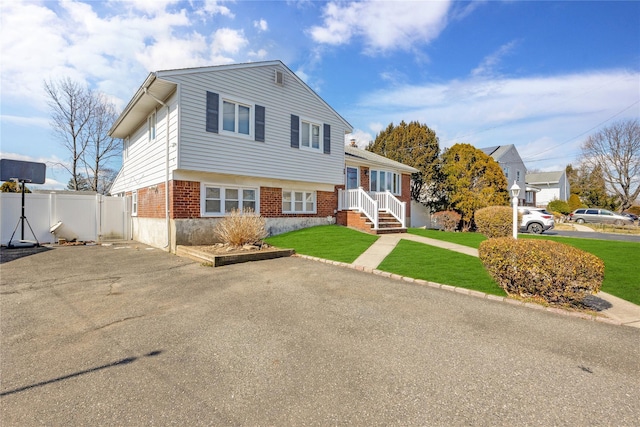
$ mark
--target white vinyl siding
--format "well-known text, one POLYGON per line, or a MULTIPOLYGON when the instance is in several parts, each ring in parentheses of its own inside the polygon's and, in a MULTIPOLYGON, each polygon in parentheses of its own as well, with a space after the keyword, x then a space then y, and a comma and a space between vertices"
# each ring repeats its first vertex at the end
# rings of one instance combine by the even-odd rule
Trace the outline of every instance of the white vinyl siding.
POLYGON ((234 210, 249 210, 258 213, 258 188, 235 187, 212 184, 202 184, 201 195, 201 216, 222 216, 234 210))
MULTIPOLYGON (((165 170, 167 159, 167 109, 163 107, 156 111, 155 141, 148 143, 149 133, 149 119, 143 121, 135 132, 128 136, 126 145, 126 157, 119 174, 111 189, 111 194, 116 194, 163 183, 165 179, 165 170)), ((178 118, 177 96, 173 95, 166 103, 171 107, 169 129, 169 167, 170 171, 176 168, 177 162, 177 148, 178 118)))
MULTIPOLYGON (((285 85, 274 84, 274 70, 277 66, 270 64, 263 66, 225 69, 217 71, 184 73, 161 78, 179 83, 181 104, 180 124, 179 169, 249 177, 338 185, 342 184, 344 173, 344 135, 349 129, 345 122, 294 76, 285 76, 285 85), (220 102, 225 99, 245 105, 264 107, 264 142, 258 143, 250 138, 244 139, 222 130, 221 123, 219 133, 207 132, 206 119, 206 108, 207 92, 220 94, 220 102), (330 125, 331 145, 330 154, 319 155, 315 150, 291 149, 291 115, 303 118, 313 118, 312 122, 320 125, 320 137, 324 134, 323 125, 330 125)), ((323 141, 321 137, 319 143, 322 154, 323 141)), ((222 106, 218 115, 223 117, 222 106)), ((252 118, 249 126, 255 125, 252 118)))
POLYGON ((303 191, 283 190, 282 199, 282 213, 295 213, 316 214, 316 192, 312 191, 303 191))

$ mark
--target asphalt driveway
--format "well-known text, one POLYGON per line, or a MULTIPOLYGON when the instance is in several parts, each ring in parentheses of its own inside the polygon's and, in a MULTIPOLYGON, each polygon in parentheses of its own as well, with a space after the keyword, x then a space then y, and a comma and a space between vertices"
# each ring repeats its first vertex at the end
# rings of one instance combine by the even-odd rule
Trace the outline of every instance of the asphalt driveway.
POLYGON ((61 247, 10 260, 4 257, 0 269, 0 415, 2 426, 51 425, 615 425, 636 425, 640 415, 640 330, 585 320, 430 288, 299 258, 287 258, 213 268, 134 243, 110 246, 61 247))

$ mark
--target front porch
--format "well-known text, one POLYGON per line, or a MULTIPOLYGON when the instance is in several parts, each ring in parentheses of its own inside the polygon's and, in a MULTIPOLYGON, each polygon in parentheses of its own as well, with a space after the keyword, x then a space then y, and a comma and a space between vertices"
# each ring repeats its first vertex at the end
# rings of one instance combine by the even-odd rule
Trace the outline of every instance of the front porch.
POLYGON ((389 191, 381 192, 367 192, 360 188, 346 190, 338 189, 338 205, 337 224, 356 228, 374 234, 407 233, 407 209, 406 202, 401 201, 389 191))

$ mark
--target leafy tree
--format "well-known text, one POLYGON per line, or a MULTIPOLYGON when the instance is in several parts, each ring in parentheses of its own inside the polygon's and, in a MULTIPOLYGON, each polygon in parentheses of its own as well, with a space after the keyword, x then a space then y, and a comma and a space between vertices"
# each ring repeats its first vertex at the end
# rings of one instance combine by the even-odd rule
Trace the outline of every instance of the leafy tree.
POLYGON ((574 193, 572 193, 569 198, 568 202, 569 208, 571 212, 579 208, 583 205, 578 195, 574 193))
POLYGON ((602 129, 589 137, 582 145, 582 163, 593 169, 599 168, 607 188, 612 191, 619 203, 619 211, 621 212, 630 207, 640 194, 640 122, 636 119, 620 121, 602 129))
MULTIPOLYGON (((0 187, 0 192, 22 193, 22 188, 14 181, 5 181, 0 187)), ((25 185, 25 193, 31 193, 31 191, 25 185)))
POLYGON ((549 211, 553 212, 557 212, 561 214, 566 215, 573 211, 571 210, 568 202, 561 200, 555 199, 548 203, 547 208, 549 211))
POLYGON ((444 151, 442 155, 442 169, 444 190, 447 195, 447 201, 450 207, 462 214, 463 229, 469 230, 475 211, 483 207, 505 205, 509 205, 509 194, 507 188, 507 180, 502 170, 496 161, 485 153, 469 144, 456 144, 450 148, 444 151))
POLYGON ((435 187, 434 182, 438 180, 439 170, 439 164, 438 157, 440 153, 439 142, 435 132, 426 125, 415 121, 408 123, 402 121, 396 126, 392 123, 377 135, 375 140, 366 147, 367 150, 413 167, 421 172, 412 174, 411 193, 412 199, 427 204, 433 199, 435 187))
POLYGON ((85 175, 79 174, 75 184, 73 179, 70 179, 67 186, 67 189, 77 191, 96 191, 100 194, 108 194, 111 184, 117 175, 117 171, 107 168, 102 168, 99 172, 100 176, 96 177, 92 175, 85 175))
POLYGON ((571 164, 567 166, 566 171, 572 192, 578 195, 581 202, 581 206, 606 208, 615 210, 617 206, 616 198, 608 194, 602 170, 599 166, 592 168, 582 162, 576 169, 571 164))
POLYGON ((98 178, 101 170, 111 158, 120 154, 120 145, 107 134, 111 125, 116 118, 115 107, 104 95, 93 91, 67 77, 56 81, 44 81, 44 87, 51 113, 51 127, 63 146, 69 151, 69 164, 61 164, 71 175, 69 190, 82 190, 85 186, 83 179, 93 177, 89 182, 91 190, 98 191, 98 178), (87 175, 83 178, 81 172, 83 167, 87 175))

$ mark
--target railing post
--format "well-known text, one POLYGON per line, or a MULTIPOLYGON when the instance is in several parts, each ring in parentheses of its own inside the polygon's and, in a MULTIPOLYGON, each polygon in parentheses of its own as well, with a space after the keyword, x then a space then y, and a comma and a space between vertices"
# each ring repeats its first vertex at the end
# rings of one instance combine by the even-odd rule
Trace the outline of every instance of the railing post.
POLYGON ((406 222, 406 202, 402 202, 401 205, 401 212, 402 224, 402 228, 406 228, 407 227, 406 222))
POLYGON ((376 200, 375 199, 373 203, 374 213, 373 211, 374 221, 373 219, 374 230, 376 230, 378 229, 379 221, 379 214, 378 201, 376 200))

